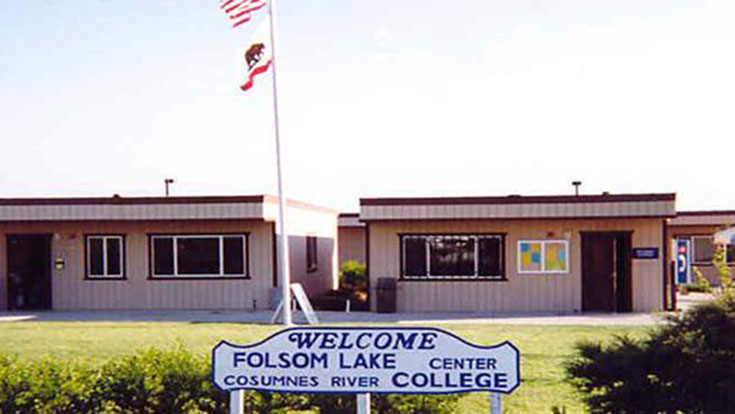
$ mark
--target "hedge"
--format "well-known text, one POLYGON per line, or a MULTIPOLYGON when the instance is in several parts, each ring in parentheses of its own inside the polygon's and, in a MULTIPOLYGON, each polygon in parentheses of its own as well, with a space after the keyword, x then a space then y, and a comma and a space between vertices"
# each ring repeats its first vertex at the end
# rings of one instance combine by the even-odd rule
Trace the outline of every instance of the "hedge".
POLYGON ((583 342, 577 345, 577 355, 569 361, 566 367, 568 378, 580 391, 591 412, 596 413, 638 413, 642 414, 679 413, 701 414, 708 413, 735 413, 735 319, 735 292, 731 291, 714 301, 697 306, 678 317, 668 317, 667 323, 651 331, 647 338, 639 340, 619 336, 610 343, 583 342))
MULTIPOLYGON (((112 359, 97 368, 84 363, 47 358, 35 360, 22 360, 12 357, 0 355, 0 414, 77 414, 81 413, 150 414, 184 413, 188 414, 227 413, 229 400, 226 394, 214 388, 210 381, 210 361, 208 357, 197 356, 186 350, 180 348, 171 350, 148 349, 129 356, 112 359)), ((321 414, 355 413, 355 397, 350 395, 324 395, 246 392, 245 413, 286 413, 291 410, 312 410, 321 414)), ((377 394, 372 397, 372 411, 381 414, 442 414, 455 412, 459 396, 383 395, 377 394)))

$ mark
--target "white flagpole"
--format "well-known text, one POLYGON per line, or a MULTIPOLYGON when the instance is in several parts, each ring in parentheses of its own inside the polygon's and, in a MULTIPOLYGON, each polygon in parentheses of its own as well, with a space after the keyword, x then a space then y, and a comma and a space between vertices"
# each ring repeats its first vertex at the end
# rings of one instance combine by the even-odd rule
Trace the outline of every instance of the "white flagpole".
POLYGON ((280 142, 278 108, 276 42, 275 0, 268 0, 268 10, 270 26, 271 54, 273 79, 272 83, 273 91, 274 120, 275 126, 275 138, 278 192, 278 203, 279 215, 281 252, 280 261, 280 284, 282 295, 283 305, 281 310, 283 315, 282 322, 283 325, 293 325, 292 316, 290 290, 290 279, 289 256, 288 236, 285 225, 285 209, 286 201, 283 189, 280 142))

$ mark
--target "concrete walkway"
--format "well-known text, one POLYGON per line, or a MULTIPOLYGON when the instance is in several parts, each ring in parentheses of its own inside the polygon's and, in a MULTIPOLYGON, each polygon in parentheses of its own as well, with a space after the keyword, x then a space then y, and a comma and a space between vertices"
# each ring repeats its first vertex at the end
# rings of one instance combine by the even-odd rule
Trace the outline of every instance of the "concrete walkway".
MULTIPOLYGON (((529 324, 552 325, 654 325, 662 319, 664 314, 608 314, 604 313, 586 314, 504 314, 453 312, 411 313, 381 314, 365 312, 346 313, 342 312, 318 311, 317 315, 321 323, 357 323, 361 324, 380 323, 417 324, 427 323, 470 324, 529 324)), ((251 311, 247 312, 225 311, 110 311, 64 312, 47 311, 49 312, 12 312, 0 313, 0 322, 35 321, 84 321, 107 322, 147 322, 224 323, 256 323, 265 324, 270 323, 272 311, 251 311)), ((294 312, 295 323, 302 324, 307 322, 300 312, 294 312)))
MULTIPOLYGON (((451 324, 509 324, 532 325, 654 325, 660 322, 668 313, 628 313, 622 314, 600 313, 576 313, 570 314, 536 313, 508 314, 510 313, 451 312, 411 313, 382 314, 367 312, 342 312, 320 311, 317 314, 321 323, 394 323, 411 325, 444 323, 451 324)), ((0 322, 29 321, 61 321, 138 322, 223 323, 270 323, 272 311, 93 311, 77 312, 45 311, 43 312, 0 312, 0 322)), ((679 308, 687 309, 711 298, 711 295, 697 294, 693 293, 679 298, 679 308)), ((300 312, 294 312, 295 323, 303 324, 307 321, 300 312)))

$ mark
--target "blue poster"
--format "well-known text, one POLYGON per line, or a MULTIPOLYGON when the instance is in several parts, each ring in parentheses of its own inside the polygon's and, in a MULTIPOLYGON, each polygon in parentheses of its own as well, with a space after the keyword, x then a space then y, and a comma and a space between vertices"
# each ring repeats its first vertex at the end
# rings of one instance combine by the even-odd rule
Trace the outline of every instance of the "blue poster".
POLYGON ((689 239, 677 239, 676 244, 676 284, 687 284, 691 283, 691 253, 690 248, 691 244, 689 239))

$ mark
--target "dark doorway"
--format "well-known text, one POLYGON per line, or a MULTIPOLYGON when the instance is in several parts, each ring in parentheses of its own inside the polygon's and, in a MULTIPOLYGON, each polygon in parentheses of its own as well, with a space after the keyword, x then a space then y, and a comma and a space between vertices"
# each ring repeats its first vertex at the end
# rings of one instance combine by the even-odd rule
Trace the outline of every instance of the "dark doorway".
POLYGON ((8 310, 39 310, 51 308, 51 235, 7 235, 8 310))
POLYGON ((582 237, 582 311, 619 312, 632 312, 631 242, 631 232, 583 232, 582 237))

